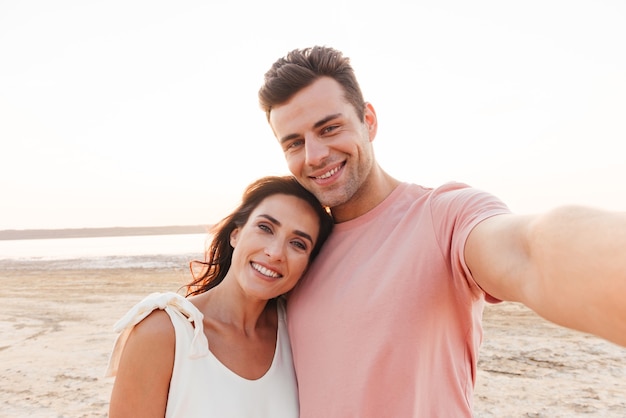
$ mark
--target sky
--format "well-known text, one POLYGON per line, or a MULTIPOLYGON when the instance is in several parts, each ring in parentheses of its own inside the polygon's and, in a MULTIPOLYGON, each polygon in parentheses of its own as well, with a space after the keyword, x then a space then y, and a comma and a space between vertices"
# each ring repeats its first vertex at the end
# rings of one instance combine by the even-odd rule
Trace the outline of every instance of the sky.
POLYGON ((456 180, 500 196, 517 214, 541 212, 563 204, 577 204, 626 211, 626 153, 622 150, 626 135, 626 2, 597 0, 461 1, 388 1, 324 0, 313 2, 274 1, 0 0, 0 229, 21 229, 210 224, 219 220, 235 207, 245 186, 260 176, 288 173, 281 151, 258 105, 257 94, 265 72, 275 60, 293 49, 317 45, 335 46, 351 59, 366 100, 377 110, 379 129, 373 147, 383 169, 398 179, 433 187, 456 180))

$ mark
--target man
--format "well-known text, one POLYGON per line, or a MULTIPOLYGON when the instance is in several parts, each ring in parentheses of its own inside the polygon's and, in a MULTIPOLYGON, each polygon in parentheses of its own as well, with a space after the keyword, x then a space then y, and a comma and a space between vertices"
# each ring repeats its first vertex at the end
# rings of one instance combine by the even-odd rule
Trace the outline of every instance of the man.
POLYGON ((377 133, 377 119, 373 105, 364 101, 349 60, 333 48, 315 47, 293 51, 273 64, 259 93, 260 103, 283 150, 290 172, 332 210, 336 226, 319 257, 289 299, 288 318, 299 388, 301 417, 471 417, 478 351, 482 336, 481 320, 484 301, 519 301, 555 323, 602 337, 626 346, 626 214, 566 206, 539 216, 514 216, 498 198, 455 182, 433 190, 394 179, 376 163, 372 143, 377 133))

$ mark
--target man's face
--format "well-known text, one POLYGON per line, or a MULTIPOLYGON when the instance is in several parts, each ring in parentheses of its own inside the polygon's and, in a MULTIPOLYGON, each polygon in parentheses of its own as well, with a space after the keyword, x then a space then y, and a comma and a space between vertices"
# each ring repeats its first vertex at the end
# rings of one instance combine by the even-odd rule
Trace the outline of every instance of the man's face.
POLYGON ((371 171, 374 161, 372 143, 376 130, 376 119, 372 108, 367 104, 365 111, 365 121, 360 121, 353 106, 345 100, 343 90, 339 83, 328 77, 323 77, 299 92, 287 102, 272 109, 269 122, 283 150, 289 169, 301 184, 315 195, 323 204, 332 208, 355 204, 351 199, 356 198, 371 171))

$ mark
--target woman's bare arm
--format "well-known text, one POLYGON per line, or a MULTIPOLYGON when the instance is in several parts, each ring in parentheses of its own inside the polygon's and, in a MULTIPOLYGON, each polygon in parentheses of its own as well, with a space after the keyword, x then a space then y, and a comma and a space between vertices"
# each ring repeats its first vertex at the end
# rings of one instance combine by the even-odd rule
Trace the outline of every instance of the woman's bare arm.
POLYGON ((109 418, 141 418, 164 417, 174 361, 175 343, 175 334, 173 326, 167 312, 160 310, 156 310, 133 328, 129 336, 121 356, 119 365, 112 392, 109 410, 109 418))

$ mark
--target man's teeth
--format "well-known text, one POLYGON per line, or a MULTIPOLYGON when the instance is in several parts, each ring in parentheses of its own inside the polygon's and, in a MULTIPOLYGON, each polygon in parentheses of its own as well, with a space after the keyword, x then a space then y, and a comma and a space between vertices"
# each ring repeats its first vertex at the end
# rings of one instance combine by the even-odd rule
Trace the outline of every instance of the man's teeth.
POLYGON ((264 275, 269 277, 276 278, 280 277, 281 276, 277 273, 260 265, 255 263, 251 263, 252 267, 257 271, 264 275))
POLYGON ((330 177, 336 173, 338 172, 340 167, 337 167, 333 169, 320 176, 316 177, 316 179, 325 179, 330 177))

